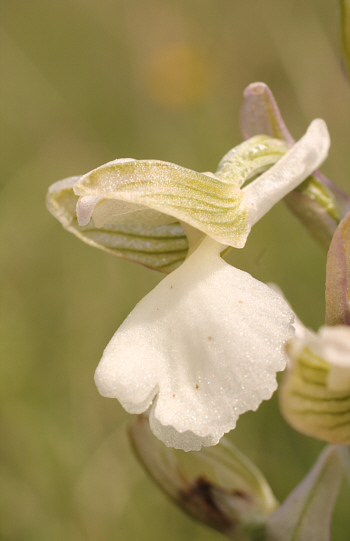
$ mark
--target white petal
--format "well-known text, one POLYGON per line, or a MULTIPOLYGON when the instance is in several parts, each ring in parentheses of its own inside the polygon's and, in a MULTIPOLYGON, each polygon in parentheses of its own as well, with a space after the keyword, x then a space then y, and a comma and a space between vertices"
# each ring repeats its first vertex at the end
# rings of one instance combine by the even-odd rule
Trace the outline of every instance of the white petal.
POLYGON ((247 186, 243 190, 249 198, 252 204, 256 206, 257 212, 251 215, 252 222, 251 226, 263 217, 275 204, 296 187, 319 167, 327 157, 330 144, 330 140, 326 124, 322 119, 316 119, 310 125, 305 135, 272 167, 247 186))
POLYGON ((163 281, 139 303, 118 330, 106 348, 95 376, 97 386, 102 395, 118 398, 126 410, 132 413, 140 413, 147 409, 156 395, 150 415, 151 427, 155 434, 168 445, 186 450, 198 450, 203 445, 212 445, 218 442, 224 433, 234 428, 239 415, 248 410, 256 410, 262 400, 269 399, 277 386, 275 376, 276 372, 284 369, 286 364, 284 345, 293 335, 293 313, 281 296, 246 273, 232 267, 219 258, 222 246, 207 238, 187 261, 163 281))

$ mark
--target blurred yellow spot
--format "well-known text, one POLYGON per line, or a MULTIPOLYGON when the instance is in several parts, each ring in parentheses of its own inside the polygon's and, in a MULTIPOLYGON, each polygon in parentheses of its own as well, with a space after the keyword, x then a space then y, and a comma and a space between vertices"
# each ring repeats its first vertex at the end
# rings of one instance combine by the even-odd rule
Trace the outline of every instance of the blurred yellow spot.
POLYGON ((159 50, 151 57, 146 65, 146 83, 148 91, 153 100, 167 108, 184 108, 203 100, 208 93, 212 76, 212 70, 209 60, 203 52, 190 45, 182 44, 173 44, 166 46, 159 50))

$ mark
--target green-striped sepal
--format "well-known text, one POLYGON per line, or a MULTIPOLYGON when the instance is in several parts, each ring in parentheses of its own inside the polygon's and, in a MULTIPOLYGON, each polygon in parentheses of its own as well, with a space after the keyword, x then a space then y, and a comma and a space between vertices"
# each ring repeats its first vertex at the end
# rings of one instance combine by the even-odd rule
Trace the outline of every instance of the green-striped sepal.
POLYGON ((239 247, 244 245, 252 223, 251 215, 255 210, 240 186, 274 165, 287 152, 287 145, 282 141, 265 136, 256 136, 236 147, 224 156, 215 175, 211 173, 199 173, 171 163, 154 160, 119 159, 104 165, 83 176, 71 177, 55 183, 50 187, 47 197, 47 207, 66 229, 87 243, 113 254, 159 271, 170 272, 183 262, 188 252, 188 239, 186 235, 193 231, 201 235, 207 234, 224 244, 239 247), (185 233, 182 224, 187 228, 185 233))
POLYGON ((291 361, 280 391, 280 400, 282 412, 289 423, 297 430, 310 436, 338 444, 350 444, 350 330, 348 326, 339 325, 334 327, 322 327, 317 334, 305 330, 303 336, 296 338, 288 345, 287 350, 291 361))
POLYGON ((131 223, 107 224, 102 227, 97 227, 92 220, 86 225, 79 225, 76 213, 76 207, 79 197, 74 194, 73 187, 80 177, 70 177, 70 178, 57 182, 50 187, 47 198, 47 206, 51 213, 60 221, 64 228, 73 233, 79 238, 90 245, 101 249, 119 257, 138 263, 150 268, 164 272, 171 272, 184 261, 188 250, 188 241, 182 226, 174 219, 171 223, 158 225, 131 223))

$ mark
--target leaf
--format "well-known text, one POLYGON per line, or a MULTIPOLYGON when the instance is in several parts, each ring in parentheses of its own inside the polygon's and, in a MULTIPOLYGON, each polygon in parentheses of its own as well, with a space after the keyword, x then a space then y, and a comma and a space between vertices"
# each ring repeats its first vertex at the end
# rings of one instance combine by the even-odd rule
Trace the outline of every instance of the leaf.
POLYGON ((266 541, 330 541, 330 526, 333 509, 338 493, 344 470, 337 446, 328 446, 321 454, 313 468, 305 478, 296 488, 278 510, 268 518, 266 532, 266 541))

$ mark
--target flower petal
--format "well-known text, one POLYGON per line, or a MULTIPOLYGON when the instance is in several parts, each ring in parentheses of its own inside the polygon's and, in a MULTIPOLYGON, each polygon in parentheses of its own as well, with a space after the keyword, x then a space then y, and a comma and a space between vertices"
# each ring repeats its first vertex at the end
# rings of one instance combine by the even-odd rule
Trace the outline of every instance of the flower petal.
MULTIPOLYGON (((237 184, 223 182, 206 174, 198 173, 171 163, 154 160, 115 160, 96 169, 81 178, 74 187, 75 194, 82 196, 91 196, 115 201, 109 209, 114 211, 115 216, 119 215, 121 210, 120 201, 137 205, 136 210, 142 211, 141 205, 174 217, 202 231, 222 243, 237 247, 243 247, 250 230, 250 217, 255 208, 248 207, 245 196, 237 184)), ((101 213, 100 224, 105 219, 109 224, 113 216, 113 212, 101 213)))
POLYGON ((313 176, 292 191, 285 197, 284 201, 289 210, 296 216, 307 229, 314 239, 327 251, 337 226, 338 220, 331 216, 320 204, 320 203, 304 190, 309 181, 313 188, 320 190, 324 188, 313 176))
POLYGON ((327 157, 330 144, 330 139, 326 124, 322 119, 315 119, 308 128, 305 134, 273 167, 246 186, 243 190, 248 196, 250 202, 252 201, 257 210, 254 215, 254 220, 251 224, 255 223, 263 216, 280 200, 310 175, 327 157))
POLYGON ((222 159, 215 174, 217 177, 226 182, 233 182, 241 186, 248 180, 264 171, 273 165, 287 152, 288 148, 287 144, 283 141, 271 138, 265 135, 256 135, 230 150, 222 159))
POLYGON ((269 399, 276 388, 276 372, 284 369, 286 362, 284 344, 293 335, 293 313, 281 296, 246 273, 231 267, 220 258, 220 245, 207 238, 182 266, 165 279, 139 303, 118 330, 106 348, 95 377, 101 395, 117 398, 129 413, 141 413, 147 409, 155 397, 150 416, 151 427, 157 437, 170 446, 187 450, 197 450, 203 446, 216 444, 224 433, 234 428, 239 415, 249 410, 256 410, 263 399, 269 399))
POLYGON ((242 134, 246 140, 254 135, 263 134, 284 140, 291 146, 294 144, 294 140, 287 128, 282 117, 276 101, 269 87, 265 84, 261 82, 257 82, 249 85, 244 91, 244 99, 240 113, 240 121, 242 134))
MULTIPOLYGON (((285 202, 289 208, 309 231, 311 235, 327 249, 340 218, 350 212, 350 197, 318 171, 314 171, 313 175, 305 182, 299 185, 295 191, 289 193, 285 198, 285 202)), ((283 139, 291 148, 295 142, 285 124, 273 94, 266 84, 259 82, 248 85, 244 92, 244 99, 241 109, 240 116, 241 130, 245 140, 262 133, 271 137, 283 139)))
MULTIPOLYGON (((76 213, 78 198, 73 191, 73 187, 80 177, 70 177, 70 178, 57 182, 50 187, 47 197, 47 205, 49 210, 61 223, 66 229, 88 244, 99 248, 112 254, 141 264, 147 267, 167 273, 172 271, 184 261, 188 250, 188 241, 182 226, 171 217, 171 223, 152 224, 148 223, 141 224, 134 223, 108 224, 104 227, 97 228, 93 222, 83 226, 78 223, 76 213)), ((81 212, 88 214, 96 205, 96 198, 85 198, 85 209, 81 212)))

